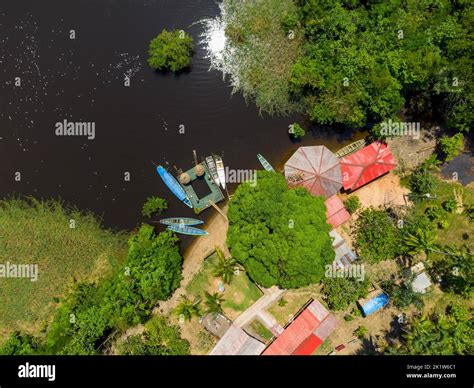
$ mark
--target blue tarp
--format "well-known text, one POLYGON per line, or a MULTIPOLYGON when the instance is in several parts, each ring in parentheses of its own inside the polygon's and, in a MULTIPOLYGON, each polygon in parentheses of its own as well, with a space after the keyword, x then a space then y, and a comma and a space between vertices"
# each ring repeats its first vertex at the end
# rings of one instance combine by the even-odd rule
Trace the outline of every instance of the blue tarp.
POLYGON ((361 306, 363 314, 367 316, 383 307, 388 303, 389 299, 387 295, 383 293, 382 293, 372 299, 362 306, 361 306))

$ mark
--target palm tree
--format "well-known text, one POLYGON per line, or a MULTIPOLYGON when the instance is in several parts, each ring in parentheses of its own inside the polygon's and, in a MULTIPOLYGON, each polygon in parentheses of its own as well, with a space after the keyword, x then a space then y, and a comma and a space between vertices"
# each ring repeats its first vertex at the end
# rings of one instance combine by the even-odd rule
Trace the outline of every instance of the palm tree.
POLYGON ((220 314, 223 312, 221 304, 225 301, 221 294, 220 295, 217 291, 212 294, 211 294, 206 291, 205 294, 206 299, 205 304, 207 306, 206 313, 214 315, 220 314))
POLYGON ((186 295, 181 296, 181 301, 178 305, 175 310, 176 315, 178 315, 181 319, 181 317, 185 320, 190 321, 193 316, 201 316, 202 314, 200 306, 201 299, 194 299, 192 302, 186 295))
POLYGON ((417 255, 421 252, 425 252, 428 258, 430 253, 436 250, 436 246, 435 242, 437 237, 432 229, 424 229, 418 228, 414 234, 409 233, 404 242, 410 249, 409 254, 413 256, 417 255))
POLYGON ((233 276, 234 276, 237 263, 235 259, 231 258, 225 258, 224 253, 216 246, 216 252, 218 261, 214 266, 213 271, 213 275, 217 277, 221 277, 225 284, 230 284, 233 276))

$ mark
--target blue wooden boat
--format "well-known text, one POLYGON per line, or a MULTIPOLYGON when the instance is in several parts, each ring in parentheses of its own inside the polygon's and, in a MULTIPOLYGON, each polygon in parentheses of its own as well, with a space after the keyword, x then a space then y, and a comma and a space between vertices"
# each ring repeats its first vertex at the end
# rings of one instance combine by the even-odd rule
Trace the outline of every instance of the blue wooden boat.
POLYGON ((166 228, 177 233, 179 233, 188 235, 199 236, 208 235, 208 232, 204 230, 197 228, 189 226, 181 226, 174 224, 175 225, 170 225, 166 228))
POLYGON ((171 225, 186 226, 190 226, 202 224, 204 223, 204 221, 192 218, 185 217, 179 218, 175 217, 177 218, 169 218, 161 219, 159 222, 164 225, 171 225))
POLYGON ((159 165, 156 169, 159 175, 163 181, 174 195, 181 201, 189 207, 193 209, 193 207, 186 193, 179 183, 166 169, 159 165))

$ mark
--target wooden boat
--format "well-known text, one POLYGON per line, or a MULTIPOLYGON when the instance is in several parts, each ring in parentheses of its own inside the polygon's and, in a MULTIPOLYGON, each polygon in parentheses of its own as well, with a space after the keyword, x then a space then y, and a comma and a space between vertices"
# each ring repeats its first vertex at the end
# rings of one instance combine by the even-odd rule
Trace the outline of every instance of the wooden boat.
POLYGON ((208 232, 204 230, 197 228, 189 226, 170 225, 166 228, 177 233, 189 235, 198 236, 208 235, 208 232))
POLYGON ((274 169, 271 165, 261 154, 257 154, 257 157, 259 161, 263 167, 266 171, 275 171, 274 169))
POLYGON ((218 176, 216 165, 213 157, 211 156, 209 156, 205 158, 205 160, 211 177, 215 183, 215 184, 219 186, 220 185, 219 174, 218 176))
POLYGON ((179 183, 165 168, 160 165, 156 167, 157 172, 163 181, 173 194, 181 201, 189 207, 194 208, 190 201, 184 190, 179 183))
POLYGON ((366 141, 363 139, 361 139, 347 145, 336 152, 336 155, 340 158, 341 158, 361 149, 366 145, 366 141))
POLYGON ((192 218, 184 217, 182 218, 167 218, 159 220, 159 224, 160 223, 164 225, 167 225, 190 226, 202 224, 204 223, 204 221, 192 218))
POLYGON ((224 189, 225 191, 226 187, 225 170, 223 162, 222 157, 216 155, 214 158, 216 166, 217 173, 219 178, 219 182, 223 189, 224 189))

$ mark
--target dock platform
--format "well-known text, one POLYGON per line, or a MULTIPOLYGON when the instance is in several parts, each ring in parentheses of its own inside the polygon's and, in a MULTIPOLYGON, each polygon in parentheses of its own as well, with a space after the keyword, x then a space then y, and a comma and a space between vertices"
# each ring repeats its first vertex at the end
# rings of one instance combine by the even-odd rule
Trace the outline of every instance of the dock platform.
POLYGON ((217 203, 221 201, 225 198, 222 192, 211 177, 208 169, 206 163, 203 162, 199 164, 204 168, 205 172, 203 176, 201 177, 196 176, 195 169, 194 167, 184 172, 187 173, 191 179, 188 184, 183 184, 182 186, 191 202, 197 214, 201 212, 211 206, 211 202, 213 203, 217 203), (198 180, 204 181, 207 186, 209 190, 209 194, 199 197, 196 191, 193 187, 193 183, 196 184, 198 180))

